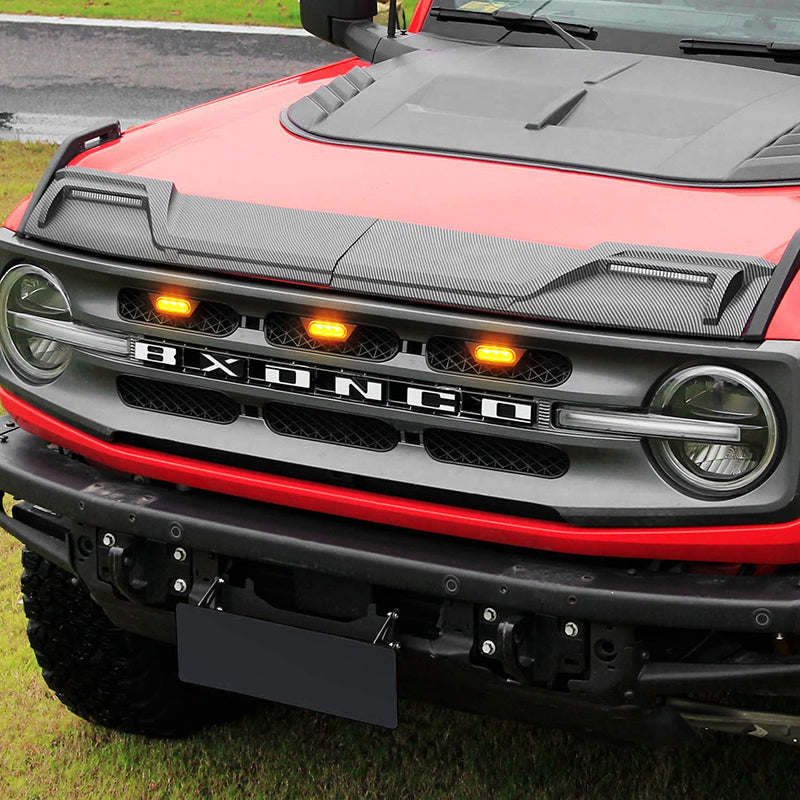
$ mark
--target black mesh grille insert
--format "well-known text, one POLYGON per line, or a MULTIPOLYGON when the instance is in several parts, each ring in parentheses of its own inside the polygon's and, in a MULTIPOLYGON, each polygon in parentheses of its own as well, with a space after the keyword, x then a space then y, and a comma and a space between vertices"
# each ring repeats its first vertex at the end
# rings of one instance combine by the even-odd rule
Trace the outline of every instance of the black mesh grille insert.
POLYGON ((187 329, 215 336, 227 336, 239 328, 239 317, 234 309, 224 304, 211 301, 200 301, 191 316, 183 318, 168 316, 155 310, 150 295, 147 291, 125 288, 120 291, 118 298, 118 312, 121 318, 132 321, 175 328, 187 329))
POLYGON ((119 396, 126 405, 147 410, 194 418, 211 422, 227 424, 236 420, 240 414, 239 404, 228 396, 222 393, 130 376, 118 376, 117 383, 119 396))
POLYGON ((464 341, 442 337, 435 337, 429 340, 427 348, 427 363, 433 369, 439 371, 465 373, 525 382, 547 386, 555 386, 563 383, 571 376, 572 368, 570 360, 561 354, 549 351, 532 349, 526 350, 516 365, 509 367, 495 367, 484 365, 476 361, 464 341))
POLYGON ((264 415, 267 423, 274 432, 283 435, 378 451, 389 451, 399 443, 399 433, 393 427, 379 420, 353 415, 323 411, 285 404, 270 403, 264 406, 264 415))
POLYGON ((324 342, 313 339, 308 335, 300 317, 288 314, 276 313, 269 316, 267 322, 267 338, 270 343, 282 346, 323 351, 373 361, 384 361, 396 356, 400 347, 400 341, 397 335, 391 331, 382 328, 362 325, 357 326, 346 342, 324 342))
POLYGON ((566 473, 569 463, 566 454, 551 445, 435 429, 431 429, 424 433, 424 446, 430 456, 439 461, 496 470, 526 474, 546 478, 558 478, 566 473))

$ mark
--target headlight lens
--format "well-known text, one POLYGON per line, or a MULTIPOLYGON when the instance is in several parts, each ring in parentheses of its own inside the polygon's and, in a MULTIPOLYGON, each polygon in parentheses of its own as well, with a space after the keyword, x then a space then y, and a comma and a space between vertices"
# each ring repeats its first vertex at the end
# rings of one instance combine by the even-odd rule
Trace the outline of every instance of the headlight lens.
POLYGON ((687 369, 673 375, 658 388, 654 398, 655 409, 668 416, 739 424, 742 431, 741 441, 736 443, 705 441, 652 440, 651 447, 655 458, 666 474, 681 485, 708 495, 729 495, 750 489, 763 477, 772 465, 778 448, 778 425, 776 413, 765 391, 752 379, 731 369, 705 366, 687 369))
POLYGON ((71 313, 68 297, 57 279, 42 268, 32 265, 20 265, 9 270, 0 281, 0 345, 11 366, 24 378, 33 383, 44 383, 52 381, 66 369, 72 353, 71 346, 26 330, 25 321, 39 318, 71 322, 71 313))

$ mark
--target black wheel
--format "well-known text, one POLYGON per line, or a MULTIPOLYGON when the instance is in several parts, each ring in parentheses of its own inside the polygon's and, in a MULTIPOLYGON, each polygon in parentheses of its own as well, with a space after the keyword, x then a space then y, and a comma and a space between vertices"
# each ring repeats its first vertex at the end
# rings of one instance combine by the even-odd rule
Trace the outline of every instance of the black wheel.
POLYGON ((202 706, 202 718, 208 722, 220 696, 181 683, 178 678, 176 648, 124 631, 112 623, 78 580, 26 548, 22 557, 24 571, 21 582, 29 640, 47 684, 73 713, 91 722, 125 732, 157 737, 171 737, 186 734, 199 725, 202 706))

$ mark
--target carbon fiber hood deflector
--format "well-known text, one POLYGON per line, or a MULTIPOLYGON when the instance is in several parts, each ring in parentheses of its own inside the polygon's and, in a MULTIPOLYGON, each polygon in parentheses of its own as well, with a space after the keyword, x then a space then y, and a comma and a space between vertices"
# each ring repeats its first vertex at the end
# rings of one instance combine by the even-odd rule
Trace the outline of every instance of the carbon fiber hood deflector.
POLYGON ((775 266, 764 259, 610 243, 579 250, 397 222, 180 195, 169 182, 68 167, 58 172, 28 219, 23 235, 86 251, 191 270, 300 282, 352 293, 602 327, 721 338, 740 338, 775 266))

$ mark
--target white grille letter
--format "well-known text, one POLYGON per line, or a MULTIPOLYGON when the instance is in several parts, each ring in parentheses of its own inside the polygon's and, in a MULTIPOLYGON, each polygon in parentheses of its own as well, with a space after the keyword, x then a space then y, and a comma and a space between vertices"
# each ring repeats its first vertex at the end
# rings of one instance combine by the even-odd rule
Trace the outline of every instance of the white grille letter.
POLYGON ((457 413, 456 402, 456 395, 452 392, 424 389, 416 387, 408 387, 407 392, 406 401, 409 406, 422 409, 440 411, 450 413, 457 413))
POLYGON ((354 398, 354 393, 358 395, 365 400, 379 402, 383 400, 384 388, 383 384, 379 381, 365 380, 363 383, 356 379, 343 376, 336 376, 335 381, 334 390, 337 395, 347 398, 354 398))
POLYGON ((142 342, 134 342, 133 355, 136 359, 150 363, 155 363, 170 366, 177 366, 177 348, 142 342))
POLYGON ((483 398, 481 401, 481 416, 486 419, 512 420, 518 422, 531 423, 533 415, 533 408, 532 404, 512 402, 512 401, 483 398))
POLYGON ((276 384, 295 388, 308 389, 311 387, 311 371, 289 367, 267 365, 265 371, 265 379, 267 383, 276 384))

